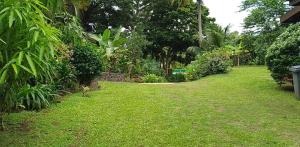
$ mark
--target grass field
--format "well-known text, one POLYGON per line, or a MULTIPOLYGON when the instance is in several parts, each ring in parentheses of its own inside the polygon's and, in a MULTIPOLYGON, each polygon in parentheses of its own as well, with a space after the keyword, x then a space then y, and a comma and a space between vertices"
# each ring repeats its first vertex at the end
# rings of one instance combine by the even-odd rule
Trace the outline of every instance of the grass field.
POLYGON ((0 146, 300 146, 300 102, 296 100, 292 92, 282 90, 274 83, 265 67, 242 67, 235 68, 229 74, 212 76, 193 82, 168 85, 146 85, 130 83, 114 83, 106 82, 102 83, 102 90, 90 93, 90 98, 83 98, 80 93, 66 96, 63 102, 41 112, 27 112, 10 115, 6 117, 7 131, 0 132, 0 146))

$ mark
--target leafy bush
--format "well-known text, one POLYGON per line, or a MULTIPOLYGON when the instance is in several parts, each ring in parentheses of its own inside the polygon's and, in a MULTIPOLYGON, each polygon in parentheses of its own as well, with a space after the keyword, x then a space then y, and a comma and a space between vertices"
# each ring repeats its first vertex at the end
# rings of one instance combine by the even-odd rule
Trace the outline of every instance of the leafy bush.
POLYGON ((76 71, 74 66, 67 60, 64 60, 62 61, 55 62, 51 65, 55 67, 54 68, 56 73, 55 79, 54 81, 57 89, 62 90, 73 90, 75 89, 77 84, 75 83, 77 82, 76 75, 76 71))
POLYGON ((149 74, 147 75, 143 77, 142 76, 142 81, 145 83, 160 83, 165 82, 165 79, 162 77, 158 76, 154 74, 149 74))
POLYGON ((139 71, 141 64, 143 55, 143 51, 145 51, 146 47, 151 44, 146 38, 146 36, 141 33, 136 32, 132 32, 129 37, 126 43, 126 46, 128 54, 128 64, 129 66, 128 73, 130 77, 133 74, 137 74, 141 73, 139 71))
POLYGON ((267 55, 266 58, 267 65, 270 71, 272 72, 272 76, 278 84, 283 84, 287 82, 290 82, 292 78, 291 72, 289 70, 290 67, 295 65, 299 65, 300 63, 300 55, 299 57, 300 50, 299 45, 300 47, 300 24, 296 24, 291 26, 283 33, 277 39, 268 49, 267 55))
POLYGON ((53 101, 54 98, 58 96, 54 87, 47 85, 42 85, 41 84, 34 86, 26 85, 20 89, 20 91, 17 95, 18 100, 19 104, 25 107, 25 109, 30 110, 37 110, 37 111, 42 109, 48 107, 50 103, 49 102, 53 101))
POLYGON ((163 70, 160 67, 160 63, 155 60, 150 58, 149 56, 147 59, 146 57, 146 59, 142 61, 141 70, 140 68, 141 72, 142 73, 146 75, 149 74, 161 75, 160 76, 163 74, 163 70))
POLYGON ((208 75, 216 74, 225 73, 228 71, 232 64, 232 60, 230 59, 230 55, 226 50, 220 49, 219 50, 215 50, 211 52, 207 52, 197 57, 196 61, 194 61, 187 67, 188 73, 187 77, 188 77, 189 80, 195 80, 208 75))
POLYGON ((168 77, 168 81, 171 82, 185 82, 186 81, 186 77, 185 74, 181 74, 180 73, 176 74, 173 74, 168 77))
POLYGON ((84 84, 89 85, 92 79, 99 75, 100 75, 101 69, 101 57, 99 53, 97 53, 93 46, 87 45, 77 45, 73 50, 73 54, 71 60, 72 66, 73 64, 76 70, 76 74, 77 78, 81 84, 84 84))

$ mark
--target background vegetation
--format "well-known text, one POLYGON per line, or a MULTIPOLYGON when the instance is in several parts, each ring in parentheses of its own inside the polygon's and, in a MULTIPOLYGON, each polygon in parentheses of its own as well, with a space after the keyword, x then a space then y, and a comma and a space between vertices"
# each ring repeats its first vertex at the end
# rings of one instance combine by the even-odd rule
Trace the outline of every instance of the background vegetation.
POLYGON ((93 80, 99 78, 101 72, 125 74, 128 81, 151 82, 183 82, 189 80, 197 80, 209 75, 229 72, 232 66, 249 65, 268 65, 274 79, 280 84, 291 79, 288 68, 299 63, 299 25, 280 25, 278 18, 290 8, 285 4, 285 0, 242 0, 241 11, 248 11, 249 14, 244 21, 244 32, 231 32, 230 26, 224 27, 217 24, 215 18, 209 17, 209 9, 199 0, 195 2, 191 0, 0 0, 0 122, 4 130, 3 115, 24 110, 38 110, 48 107, 51 102, 56 102, 58 97, 67 93, 80 90, 81 86, 90 86, 93 80), (185 72, 178 74, 174 74, 177 69, 185 72))

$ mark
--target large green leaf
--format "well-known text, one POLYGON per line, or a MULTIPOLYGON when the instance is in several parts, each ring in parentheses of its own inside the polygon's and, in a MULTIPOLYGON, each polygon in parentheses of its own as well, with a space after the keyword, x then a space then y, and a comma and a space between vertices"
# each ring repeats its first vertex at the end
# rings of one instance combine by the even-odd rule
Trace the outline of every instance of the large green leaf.
POLYGON ((7 70, 3 70, 5 71, 1 73, 0 80, 0 85, 5 83, 7 77, 8 69, 5 69, 7 70))
POLYGON ((43 47, 41 47, 39 51, 39 59, 42 60, 45 52, 45 48, 43 47))
POLYGON ((17 8, 15 11, 19 18, 21 23, 22 23, 23 19, 21 14, 19 10, 17 8))
POLYGON ((117 32, 114 38, 114 41, 119 40, 122 32, 122 27, 120 27, 117 32))
POLYGON ((16 62, 20 65, 21 65, 24 57, 24 52, 22 50, 19 54, 18 61, 16 62))
POLYGON ((15 19, 14 15, 14 11, 12 10, 10 11, 9 20, 9 28, 11 28, 15 19))
POLYGON ((26 67, 22 65, 16 65, 18 66, 24 70, 31 74, 33 74, 31 70, 26 67))
POLYGON ((120 39, 113 41, 112 44, 114 47, 118 47, 125 44, 127 40, 126 38, 120 38, 120 39))
POLYGON ((109 40, 111 33, 112 32, 108 29, 106 29, 103 34, 102 36, 102 40, 103 42, 107 42, 109 40))
POLYGON ((15 73, 15 77, 17 78, 19 74, 19 71, 17 66, 15 65, 17 64, 12 64, 13 69, 15 73))
POLYGON ((8 7, 4 8, 1 12, 0 10, 0 14, 1 14, 9 10, 10 8, 11 7, 8 7))
POLYGON ((55 51, 54 47, 52 43, 50 43, 48 44, 50 51, 51 58, 52 57, 56 56, 55 55, 55 51))
POLYGON ((30 55, 27 54, 25 55, 28 63, 34 76, 37 77, 37 71, 34 63, 30 55))
POLYGON ((6 70, 13 64, 16 62, 15 59, 10 60, 8 63, 7 63, 4 65, 5 66, 0 69, 0 73, 2 73, 6 70))
POLYGON ((33 37, 33 41, 34 43, 37 42, 39 35, 39 31, 35 31, 33 37))

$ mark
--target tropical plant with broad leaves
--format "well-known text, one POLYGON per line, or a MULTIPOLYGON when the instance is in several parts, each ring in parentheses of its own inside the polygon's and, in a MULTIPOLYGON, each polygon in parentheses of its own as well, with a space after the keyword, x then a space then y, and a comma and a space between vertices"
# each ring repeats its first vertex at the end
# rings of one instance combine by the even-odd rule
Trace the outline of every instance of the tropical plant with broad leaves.
POLYGON ((100 46, 100 48, 105 49, 106 53, 106 56, 110 57, 113 53, 116 50, 120 48, 126 43, 127 39, 122 37, 121 36, 122 30, 121 26, 117 31, 117 32, 113 37, 111 30, 107 29, 102 33, 104 34, 97 35, 99 36, 93 34, 89 34, 90 37, 98 42, 100 46))
MULTIPOLYGON (((89 37, 97 42, 100 50, 105 52, 104 55, 106 57, 102 58, 104 59, 105 69, 110 72, 112 70, 115 68, 119 61, 120 54, 123 54, 123 51, 119 49, 124 49, 124 46, 127 40, 128 39, 121 37, 122 30, 121 26, 117 31, 115 35, 113 35, 111 30, 107 29, 102 33, 104 34, 97 35, 93 34, 89 34, 89 37)), ((124 57, 126 56, 121 56, 124 57)))
POLYGON ((51 81, 51 75, 52 75, 48 61, 52 60, 60 43, 58 37, 61 33, 46 22, 50 20, 42 13, 48 9, 38 0, 0 0, 0 39, 1 37, 0 46, 1 50, 0 51, 0 113, 9 111, 16 106, 16 96, 19 88, 27 84, 28 79, 32 77, 40 81, 47 82, 51 81))

